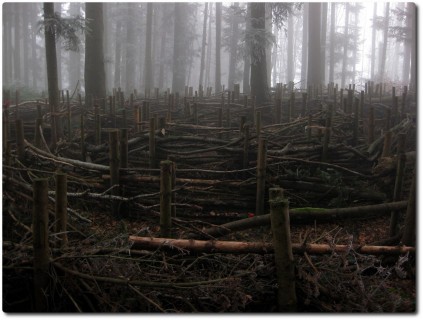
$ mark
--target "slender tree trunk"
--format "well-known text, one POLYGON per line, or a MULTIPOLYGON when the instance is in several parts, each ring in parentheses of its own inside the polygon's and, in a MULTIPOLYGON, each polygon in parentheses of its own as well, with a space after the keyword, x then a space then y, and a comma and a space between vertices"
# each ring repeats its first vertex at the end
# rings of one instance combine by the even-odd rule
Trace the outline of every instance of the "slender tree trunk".
POLYGON ((408 4, 407 2, 408 9, 410 13, 411 19, 411 52, 410 85, 410 91, 416 92, 417 90, 417 11, 416 4, 411 2, 409 2, 408 4))
POLYGON ((326 78, 326 43, 327 23, 327 18, 328 4, 324 2, 323 4, 322 2, 322 12, 321 33, 321 63, 320 61, 321 69, 321 83, 325 84, 326 78))
POLYGON ((22 4, 23 8, 22 13, 23 23, 22 27, 24 31, 23 34, 23 70, 24 68, 23 77, 24 86, 29 87, 29 51, 30 47, 29 34, 29 20, 30 8, 31 4, 29 3, 24 3, 22 4))
POLYGON ((219 3, 216 3, 216 48, 215 69, 215 92, 217 93, 222 91, 221 80, 221 37, 222 15, 222 3, 217 2, 219 3))
POLYGON ((238 19, 236 15, 237 10, 239 7, 239 3, 237 2, 233 4, 235 8, 234 10, 234 14, 232 17, 232 23, 231 30, 232 28, 230 54, 229 65, 228 88, 228 89, 232 91, 234 86, 235 77, 235 73, 237 61, 237 51, 239 34, 238 29, 238 19))
MULTIPOLYGON (((81 55, 79 51, 77 52, 70 52, 70 57, 69 55, 70 61, 69 81, 71 87, 75 87, 80 79, 81 79, 81 55)), ((71 3, 70 4, 70 13, 72 16, 79 15, 80 13, 80 3, 73 2, 71 3)), ((79 84, 79 89, 81 86, 81 84, 79 84)))
MULTIPOLYGON (((57 66, 56 47, 55 34, 50 28, 45 28, 45 45, 46 55, 47 71, 48 89, 49 103, 51 107, 52 112, 56 112, 59 104, 59 94, 58 79, 57 66)), ((54 17, 54 3, 44 3, 44 14, 45 18, 49 19, 54 17)), ((55 145, 58 132, 58 124, 53 117, 52 122, 52 145, 55 145)))
POLYGON ((348 61, 348 56, 349 30, 349 25, 348 27, 349 21, 349 2, 345 3, 346 8, 345 9, 345 17, 344 34, 343 55, 342 63, 341 84, 341 88, 345 88, 346 76, 348 61))
POLYGON ((164 71, 165 61, 166 43, 167 27, 166 29, 167 23, 166 25, 167 9, 167 4, 160 4, 162 10, 161 11, 162 15, 161 20, 161 31, 160 50, 159 71, 158 83, 158 87, 161 89, 164 88, 164 71))
POLYGON ((304 3, 303 8, 303 23, 302 42, 302 46, 301 79, 301 88, 303 89, 307 87, 307 69, 308 63, 307 59, 308 55, 308 33, 309 11, 309 5, 308 3, 304 3))
POLYGON ((272 76, 273 80, 272 85, 275 86, 276 86, 277 81, 278 67, 277 68, 278 62, 278 55, 279 37, 278 30, 276 26, 274 26, 273 35, 274 33, 275 39, 275 44, 273 45, 272 58, 272 76))
POLYGON ((2 55, 3 61, 3 86, 8 86, 12 81, 12 56, 13 56, 11 48, 12 39, 11 32, 12 28, 10 19, 11 13, 11 9, 12 3, 5 3, 3 6, 3 18, 2 22, 3 26, 3 45, 2 50, 3 57, 2 55))
POLYGON ((333 1, 331 4, 331 19, 330 36, 330 40, 329 69, 329 81, 330 83, 334 82, 334 77, 335 57, 334 58, 335 50, 335 28, 336 9, 336 5, 333 1))
POLYGON ((14 80, 16 83, 20 83, 21 79, 21 28, 20 24, 21 8, 22 4, 20 3, 15 3, 14 17, 15 17, 14 25, 15 29, 14 34, 14 52, 13 56, 14 60, 14 80))
POLYGON ((405 24, 406 24, 406 34, 409 35, 405 40, 404 43, 403 67, 402 76, 402 80, 404 85, 409 85, 410 73, 411 51, 412 44, 412 40, 411 36, 413 32, 412 29, 413 25, 411 12, 410 7, 411 9, 411 3, 407 3, 407 12, 405 24))
POLYGON ((185 55, 186 51, 184 37, 184 14, 186 9, 188 5, 184 3, 175 3, 175 12, 174 17, 175 21, 174 28, 174 40, 173 63, 173 68, 172 89, 173 93, 182 92, 184 91, 185 82, 186 74, 186 57, 185 55))
POLYGON ((251 23, 252 29, 257 36, 256 37, 251 45, 251 94, 256 97, 256 102, 258 106, 269 99, 269 91, 267 81, 267 74, 266 51, 262 48, 266 47, 264 34, 265 30, 265 3, 261 2, 259 3, 248 3, 251 7, 251 23))
MULTIPOLYGON (((245 94, 249 94, 250 92, 250 80, 251 60, 251 55, 247 52, 244 56, 244 60, 243 81, 243 93, 245 94)), ((251 28, 251 20, 250 22, 251 14, 251 6, 247 4, 246 26, 246 31, 247 35, 250 32, 251 28)))
POLYGON ((377 3, 376 1, 374 2, 373 17, 372 37, 371 60, 371 79, 374 80, 375 75, 376 55, 376 28, 377 8, 377 3))
POLYGON ((103 3, 86 3, 86 17, 88 21, 88 25, 91 30, 91 33, 86 33, 85 53, 85 70, 84 74, 85 82, 85 92, 86 96, 92 95, 93 98, 102 98, 106 96, 105 74, 103 44, 103 33, 104 29, 103 18, 103 3))
POLYGON ((309 3, 309 31, 308 33, 309 37, 308 60, 308 85, 318 85, 321 83, 320 66, 321 59, 320 56, 321 51, 320 48, 321 16, 321 3, 309 3))
POLYGON ((287 33, 288 31, 287 56, 287 66, 286 83, 290 83, 289 82, 294 80, 294 65, 295 67, 294 58, 294 32, 293 15, 289 13, 288 20, 288 28, 287 33))
POLYGON ((145 90, 149 93, 152 87, 152 35, 153 13, 153 3, 149 2, 147 4, 147 15, 146 38, 145 53, 144 74, 144 78, 145 90))
POLYGON ((383 35, 383 42, 382 53, 381 57, 379 75, 380 73, 380 82, 382 83, 384 82, 385 74, 385 69, 387 54, 388 39, 389 19, 389 10, 390 4, 388 3, 390 2, 386 3, 385 12, 384 26, 383 35))
POLYGON ((358 36, 359 38, 358 31, 357 31, 359 27, 358 21, 359 9, 357 8, 355 8, 354 13, 354 21, 355 25, 354 32, 354 44, 353 55, 352 60, 353 58, 353 65, 352 63, 353 68, 352 73, 352 81, 353 85, 355 83, 356 71, 356 63, 355 63, 357 60, 358 40, 358 36))
POLYGON ((207 25, 208 7, 208 3, 205 3, 204 11, 203 26, 202 42, 201 57, 200 73, 199 86, 203 85, 204 72, 205 66, 205 57, 207 31, 207 25))
POLYGON ((121 86, 121 42, 122 24, 120 20, 118 20, 116 24, 115 43, 115 54, 114 65, 115 69, 114 74, 114 87, 117 87, 116 88, 121 86))
MULTIPOLYGON (((56 49, 57 61, 58 79, 58 83, 59 89, 60 91, 63 87, 62 80, 62 55, 61 40, 60 38, 56 38, 56 49)), ((61 3, 55 3, 55 11, 61 18, 61 10, 62 6, 61 3)))
MULTIPOLYGON (((271 53, 272 45, 266 43, 266 65, 267 71, 266 69, 267 85, 269 87, 271 87, 271 69, 272 65, 271 60, 271 53)), ((265 29, 267 33, 271 34, 272 30, 272 17, 271 4, 269 3, 265 3, 265 29)))
MULTIPOLYGON (((126 49, 126 91, 131 92, 135 87, 135 67, 136 63, 135 54, 136 49, 135 30, 135 5, 132 3, 127 3, 127 18, 126 49)), ((149 49, 151 50, 151 43, 149 49)))
POLYGON ((210 78, 211 61, 212 57, 211 53, 212 51, 212 11, 213 3, 210 3, 210 7, 209 10, 210 14, 209 15, 208 32, 207 51, 207 57, 205 75, 205 83, 206 87, 209 87, 211 83, 210 78))

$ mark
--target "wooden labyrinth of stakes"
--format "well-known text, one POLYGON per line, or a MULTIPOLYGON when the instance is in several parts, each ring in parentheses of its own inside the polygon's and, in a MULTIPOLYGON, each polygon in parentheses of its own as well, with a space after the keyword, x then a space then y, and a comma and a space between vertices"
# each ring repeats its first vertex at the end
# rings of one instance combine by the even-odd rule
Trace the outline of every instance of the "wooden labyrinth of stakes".
MULTIPOLYGON (((233 92, 213 94, 211 89, 195 91, 187 87, 184 95, 155 91, 141 96, 136 92, 126 95, 120 90, 114 90, 111 96, 103 98, 62 95, 61 105, 53 113, 45 100, 16 102, 3 110, 3 222, 11 228, 3 233, 5 261, 11 265, 7 254, 19 248, 30 255, 26 238, 34 227, 34 255, 40 254, 34 263, 36 291, 45 286, 49 262, 65 272, 90 279, 89 274, 95 267, 76 269, 65 265, 67 253, 86 247, 86 254, 109 255, 120 250, 144 250, 159 250, 160 244, 153 248, 146 238, 141 239, 146 245, 140 249, 139 235, 155 238, 212 240, 236 231, 267 226, 282 225, 289 230, 289 224, 311 224, 352 219, 367 219, 384 216, 391 221, 390 236, 396 235, 399 228, 399 213, 405 213, 413 177, 416 158, 416 117, 415 102, 406 90, 399 96, 366 83, 366 90, 361 92, 354 88, 340 90, 332 84, 326 87, 310 87, 303 91, 278 84, 267 104, 256 105, 254 98, 240 93, 238 84, 233 92), (91 224, 102 228, 102 215, 126 236, 117 244, 111 240, 96 250, 87 233, 91 224), (285 202, 288 221, 274 220, 268 215, 279 208, 275 201, 285 202), (141 221, 149 233, 140 234, 140 230, 128 230, 125 221, 141 221), (273 199, 270 189, 277 195, 273 199)), ((280 257, 292 257, 293 252, 327 253, 337 248, 289 245, 290 252, 283 251, 279 245, 253 243, 249 244, 252 249, 235 244, 232 252, 223 244, 217 244, 230 253, 273 252, 280 257)), ((136 295, 143 296, 137 286, 160 287, 160 280, 153 284, 136 280, 127 282, 136 295)), ((162 287, 189 287, 187 279, 163 279, 162 287)), ((380 247, 381 253, 404 253, 415 248, 380 247)), ((278 303, 280 310, 293 310, 296 300, 285 296, 290 302, 283 303, 281 296, 278 303)), ((92 279, 103 281, 122 278, 111 271, 92 279)), ((195 247, 195 252, 220 252, 206 243, 195 247)), ((189 253, 190 244, 172 244, 164 240, 169 246, 189 253)), ((291 243, 287 236, 276 236, 273 241, 291 243)), ((364 253, 377 253, 379 248, 359 249, 364 253)), ((45 301, 37 301, 41 311, 45 306, 45 301)), ((83 281, 78 286, 94 289, 83 281)), ((43 300, 39 291, 35 296, 43 300)), ((286 285, 286 279, 277 282, 286 285)), ((154 301, 144 298, 154 306, 154 301)))

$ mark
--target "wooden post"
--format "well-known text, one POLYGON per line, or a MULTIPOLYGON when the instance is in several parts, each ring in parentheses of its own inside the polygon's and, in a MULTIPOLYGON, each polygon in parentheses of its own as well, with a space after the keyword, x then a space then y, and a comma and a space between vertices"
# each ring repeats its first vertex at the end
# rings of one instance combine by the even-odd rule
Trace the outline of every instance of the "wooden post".
POLYGON ((359 102, 360 102, 358 98, 354 98, 354 119, 353 130, 353 134, 352 145, 355 146, 357 145, 358 139, 359 120, 359 102))
MULTIPOLYGON (((110 178, 110 184, 112 188, 112 195, 120 195, 120 191, 119 184, 120 176, 119 172, 120 168, 119 149, 119 130, 114 130, 109 133, 109 144, 110 178)), ((119 215, 119 201, 112 201, 112 213, 115 217, 119 215)))
POLYGON ((331 105, 329 105, 328 110, 328 115, 327 115, 325 128, 323 145, 322 150, 322 162, 326 162, 328 159, 328 152, 330 139, 331 133, 331 128, 332 114, 333 106, 331 105))
POLYGON ((15 93, 15 120, 18 120, 20 118, 19 115, 19 90, 16 90, 15 93))
POLYGON ((60 248, 67 246, 68 242, 67 232, 67 174, 58 172, 55 176, 56 184, 55 207, 55 217, 56 221, 55 223, 56 243, 56 247, 60 248))
POLYGON ((391 125, 394 126, 398 123, 398 96, 394 96, 396 97, 393 97, 392 116, 392 121, 391 125))
POLYGON ((405 115, 405 111, 406 103, 407 92, 406 91, 402 93, 401 106, 400 114, 400 118, 401 120, 404 119, 405 115))
MULTIPOLYGON (((220 107, 218 109, 218 127, 222 128, 223 126, 223 109, 224 108, 220 107)), ((222 135, 221 131, 218 135, 218 138, 221 139, 222 139, 222 135)))
POLYGON ((172 162, 172 166, 171 183, 171 215, 174 219, 176 216, 176 192, 174 191, 176 187, 176 163, 174 162, 172 162))
POLYGON ((100 114, 96 114, 95 117, 95 143, 98 145, 102 144, 101 143, 101 119, 100 114))
POLYGON ((35 311, 40 312, 48 311, 48 305, 46 299, 46 292, 49 282, 50 253, 48 238, 48 179, 35 179, 33 183, 33 215, 32 219, 33 241, 33 246, 34 256, 33 260, 34 274, 34 287, 35 311))
POLYGON ((86 161, 86 155, 85 138, 85 130, 84 121, 84 117, 83 113, 81 113, 80 118, 80 126, 81 138, 80 136, 81 144, 81 153, 82 161, 86 161))
POLYGON ((243 131, 244 133, 244 139, 243 158, 243 169, 244 169, 248 168, 249 164, 249 125, 244 125, 243 131))
POLYGON ((291 122, 295 111, 295 92, 291 92, 289 108, 289 122, 291 122))
POLYGON ((276 107, 275 114, 275 124, 280 124, 281 122, 282 107, 282 103, 281 99, 277 98, 276 100, 275 109, 276 107))
POLYGON ((307 134, 307 141, 310 142, 311 142, 312 132, 311 125, 312 127, 312 114, 309 114, 308 117, 307 134))
POLYGON ((16 119, 15 123, 16 137, 17 148, 18 158, 22 161, 24 158, 25 149, 24 138, 24 132, 23 123, 22 119, 16 119))
POLYGON ((156 162, 155 133, 155 120, 154 118, 150 118, 149 129, 149 168, 152 169, 156 168, 156 162))
POLYGON ((382 157, 389 157, 391 153, 390 151, 391 147, 392 133, 392 131, 386 131, 384 137, 384 142, 382 154, 382 157))
POLYGON ((306 116, 305 115, 307 111, 307 93, 302 93, 302 112, 301 110, 302 116, 306 116))
POLYGON ((281 188, 271 188, 269 191, 269 195, 271 226, 273 238, 273 244, 275 259, 278 288, 278 306, 280 312, 295 312, 297 308, 297 299, 295 291, 295 267, 292 249, 290 229, 289 206, 288 200, 283 198, 283 192, 281 188))
POLYGON ((261 133, 261 111, 256 111, 256 118, 255 116, 256 122, 256 131, 257 137, 260 137, 261 133))
POLYGON ((360 93, 360 106, 359 110, 360 118, 362 119, 364 114, 364 110, 365 94, 363 90, 360 93))
MULTIPOLYGON (((405 150, 406 134, 401 132, 398 136, 397 164, 395 185, 394 186, 393 201, 399 201, 401 198, 402 189, 404 177, 406 162, 405 150)), ((390 237, 394 237, 398 231, 399 211, 391 211, 390 230, 390 237)))
POLYGON ((35 130, 35 145, 37 148, 41 148, 42 144, 41 132, 43 123, 43 119, 42 118, 38 118, 36 119, 35 130))
POLYGON ((401 241, 403 245, 411 246, 415 246, 416 238, 416 223, 416 172, 414 169, 412 182, 409 195, 407 209, 404 226, 403 235, 401 241))
POLYGON ((256 202, 256 215, 260 215, 264 214, 264 204, 265 192, 266 172, 266 168, 267 146, 267 140, 264 138, 260 138, 258 146, 257 163, 257 179, 256 202))
POLYGON ((70 105, 69 90, 66 90, 66 98, 67 116, 67 124, 68 136, 70 142, 72 137, 71 119, 71 110, 70 105))
POLYGON ((347 104, 346 113, 351 114, 353 109, 353 108, 354 93, 352 89, 348 90, 347 99, 347 104))
POLYGON ((172 232, 171 231, 172 222, 171 219, 172 210, 171 201, 172 195, 171 197, 172 187, 173 163, 169 160, 165 160, 160 162, 160 199, 160 230, 161 236, 167 238, 171 237, 172 232))
POLYGON ((246 94, 244 97, 244 107, 247 108, 248 106, 248 97, 246 94))
POLYGON ((368 132, 368 144, 370 145, 374 140, 374 108, 375 107, 371 106, 369 108, 369 115, 368 132))
POLYGON ((128 166, 128 129, 126 128, 121 128, 120 131, 120 168, 127 168, 128 166))

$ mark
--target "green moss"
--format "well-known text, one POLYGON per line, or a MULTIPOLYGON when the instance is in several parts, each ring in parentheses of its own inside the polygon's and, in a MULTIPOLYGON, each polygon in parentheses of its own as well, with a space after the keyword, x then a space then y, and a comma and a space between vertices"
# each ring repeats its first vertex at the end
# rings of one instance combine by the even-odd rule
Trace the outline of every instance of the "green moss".
POLYGON ((294 213, 315 213, 313 214, 325 213, 326 211, 327 210, 323 208, 305 207, 303 208, 297 208, 290 210, 294 213))

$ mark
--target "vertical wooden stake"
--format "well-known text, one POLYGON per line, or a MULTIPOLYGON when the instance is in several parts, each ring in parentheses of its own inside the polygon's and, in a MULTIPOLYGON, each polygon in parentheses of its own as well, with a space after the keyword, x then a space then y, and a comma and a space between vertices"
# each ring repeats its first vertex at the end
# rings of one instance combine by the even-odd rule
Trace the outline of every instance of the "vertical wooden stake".
POLYGON ((80 126, 81 138, 80 136, 81 142, 81 151, 82 161, 86 161, 86 155, 85 138, 85 130, 84 121, 84 117, 83 113, 81 113, 80 118, 80 126))
POLYGON ((155 120, 154 118, 150 118, 149 131, 149 168, 152 169, 156 168, 156 162, 155 133, 155 120))
POLYGON ((172 211, 171 207, 172 175, 172 170, 173 168, 172 161, 168 160, 165 160, 160 162, 160 198, 160 228, 161 236, 167 238, 171 237, 171 226, 172 224, 171 217, 172 211))
MULTIPOLYGON (((398 136, 397 164, 395 185, 394 186, 393 201, 401 201, 401 196, 404 177, 406 162, 406 157, 404 153, 405 151, 406 134, 401 132, 398 136)), ((391 211, 390 230, 390 237, 394 237, 398 231, 399 211, 391 211)))
POLYGON ((301 112, 302 116, 305 116, 307 111, 307 93, 302 93, 302 110, 301 112))
POLYGON ((368 144, 370 145, 374 140, 374 107, 372 106, 370 106, 369 111, 369 115, 368 132, 368 144))
POLYGON ((310 142, 311 142, 312 132, 311 125, 312 127, 312 114, 309 114, 308 116, 308 120, 307 131, 306 129, 307 133, 307 141, 310 142))
POLYGON ((260 138, 258 146, 257 163, 257 179, 256 202, 256 215, 260 215, 264 214, 264 204, 265 192, 266 172, 266 168, 267 146, 267 140, 264 138, 260 138))
POLYGON ((243 169, 247 169, 249 165, 249 125, 244 125, 244 140, 243 159, 243 169))
POLYGON ((297 299, 295 291, 295 267, 292 249, 290 229, 289 206, 288 200, 283 198, 283 192, 281 188, 271 188, 269 191, 269 195, 271 226, 273 238, 273 243, 277 276, 278 290, 278 306, 280 312, 295 312, 297 308, 297 299))
POLYGON ((391 153, 390 151, 391 147, 392 133, 392 131, 386 131, 384 137, 384 142, 382 154, 382 157, 389 157, 391 153))
POLYGON ((416 242, 416 224, 416 209, 416 172, 414 169, 412 183, 408 200, 407 210, 405 220, 403 234, 401 241, 403 245, 410 246, 415 246, 416 242))
POLYGON ((276 100, 275 109, 276 107, 275 114, 275 124, 280 124, 281 122, 282 107, 282 103, 281 99, 277 98, 276 100))
POLYGON ((16 137, 17 147, 18 158, 21 160, 25 159, 24 158, 25 149, 24 138, 24 132, 23 123, 22 119, 17 119, 15 122, 16 137))
MULTIPOLYGON (((223 126, 223 111, 222 107, 219 107, 218 110, 218 127, 222 128, 223 126)), ((222 139, 222 135, 221 131, 218 135, 218 138, 221 139, 222 139)))
POLYGON ((322 162, 326 162, 328 159, 328 152, 330 140, 331 132, 331 124, 332 118, 333 106, 331 105, 329 105, 327 118, 326 119, 326 125, 324 134, 324 138, 322 152, 322 162))
POLYGON ((72 137, 71 119, 71 110, 70 105, 69 90, 66 90, 66 98, 67 116, 67 124, 68 136, 70 142, 72 137))
POLYGON ((40 312, 48 311, 48 305, 46 299, 46 292, 49 282, 50 253, 48 238, 48 179, 35 179, 33 183, 33 216, 32 220, 33 236, 33 244, 34 258, 33 262, 34 270, 34 287, 35 311, 40 312))
POLYGON ((35 146, 38 148, 40 148, 42 144, 40 143, 42 142, 41 133, 43 123, 43 119, 42 118, 38 118, 36 119, 35 130, 35 146))
POLYGON ((127 168, 128 166, 128 130, 127 128, 123 128, 121 129, 120 130, 120 168, 127 168))
POLYGON ((365 94, 363 90, 360 93, 360 102, 359 111, 360 119, 362 119, 364 114, 364 110, 365 94))
POLYGON ((171 216, 175 218, 176 216, 176 192, 174 191, 176 187, 176 163, 174 162, 172 162, 172 166, 171 183, 171 216))
POLYGON ((193 110, 194 124, 197 125, 198 125, 198 104, 196 103, 195 102, 193 106, 193 110))
POLYGON ((295 110, 295 92, 291 92, 289 108, 289 122, 291 122, 293 118, 295 110))
POLYGON ((357 145, 358 140, 359 114, 359 100, 360 99, 356 98, 354 100, 354 117, 353 134, 352 145, 355 146, 357 145))
POLYGON ((261 133, 261 111, 257 111, 256 114, 256 131, 257 137, 260 137, 261 133))
POLYGON ((246 122, 246 116, 241 116, 240 119, 240 136, 244 135, 243 134, 244 128, 244 126, 246 122))
POLYGON ((55 208, 55 215, 56 220, 55 229, 55 233, 57 234, 56 247, 60 248, 67 246, 68 242, 67 232, 67 174, 58 172, 55 176, 56 176, 56 185, 55 208))
POLYGON ((95 117, 95 143, 98 145, 102 144, 101 143, 101 118, 100 114, 97 114, 95 117))
MULTIPOLYGON (((120 189, 119 184, 120 176, 119 172, 120 170, 119 147, 119 130, 114 130, 109 133, 109 150, 110 172, 110 184, 112 188, 112 195, 120 195, 120 189)), ((119 216, 119 201, 112 201, 112 214, 115 216, 119 216)))

